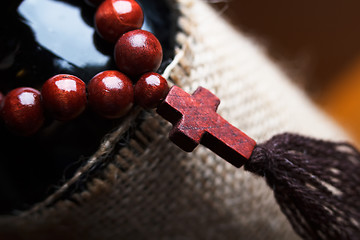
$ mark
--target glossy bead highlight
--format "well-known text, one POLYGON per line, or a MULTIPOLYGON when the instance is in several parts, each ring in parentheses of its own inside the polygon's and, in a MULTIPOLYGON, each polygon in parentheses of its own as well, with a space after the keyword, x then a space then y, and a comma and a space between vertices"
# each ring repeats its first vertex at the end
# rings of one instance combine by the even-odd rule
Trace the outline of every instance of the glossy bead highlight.
POLYGON ((63 74, 59 74, 47 80, 44 84, 41 91, 42 93, 43 103, 47 111, 48 111, 52 114, 54 118, 61 121, 65 121, 73 119, 80 115, 86 107, 87 102, 86 93, 86 86, 84 82, 80 79, 74 76, 70 75, 63 74))
POLYGON ((135 95, 135 102, 142 107, 146 109, 149 108, 153 108, 157 107, 166 96, 169 90, 169 87, 165 78, 164 78, 159 74, 151 72, 152 73, 147 73, 142 76, 137 82, 134 89, 135 95))
POLYGON ((96 112, 100 115, 106 118, 118 118, 123 116, 130 110, 133 105, 134 97, 134 92, 132 83, 130 79, 125 75, 117 71, 105 71, 98 74, 92 78, 88 85, 88 98, 90 107, 96 112))
POLYGON ((141 30, 135 30, 126 33, 120 37, 115 46, 114 56, 115 58, 116 64, 120 71, 133 78, 138 77, 147 72, 156 72, 160 66, 163 57, 163 53, 161 45, 157 38, 151 33, 147 31, 141 30))
POLYGON ((98 33, 101 37, 110 42, 115 43, 122 34, 129 31, 141 28, 144 20, 143 12, 139 4, 134 0, 106 0, 99 6, 95 15, 95 26, 98 33))
POLYGON ((44 116, 43 109, 40 92, 32 88, 22 87, 24 88, 17 88, 13 90, 8 93, 3 101, 3 106, 1 110, 1 115, 6 125, 14 132, 20 135, 27 136, 31 135, 37 132, 41 127, 44 121, 44 116))

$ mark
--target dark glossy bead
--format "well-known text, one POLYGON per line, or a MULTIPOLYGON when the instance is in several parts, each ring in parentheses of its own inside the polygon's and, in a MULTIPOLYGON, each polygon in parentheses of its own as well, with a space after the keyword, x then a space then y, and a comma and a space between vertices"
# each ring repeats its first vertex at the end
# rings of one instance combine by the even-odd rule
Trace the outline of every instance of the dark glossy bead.
POLYGON ((160 66, 163 56, 162 48, 160 43, 156 37, 151 33, 147 31, 141 30, 135 30, 127 33, 120 37, 116 44, 114 53, 116 64, 120 71, 126 74, 131 77, 138 77, 147 72, 156 72, 160 66))
POLYGON ((1 111, 1 115, 5 123, 10 129, 16 133, 21 135, 28 136, 33 134, 39 130, 42 125, 44 121, 43 107, 42 105, 40 92, 32 88, 22 87, 24 88, 17 88, 9 92, 6 96, 3 102, 3 106, 1 111))
POLYGON ((89 5, 89 6, 96 7, 100 5, 104 0, 85 0, 85 3, 89 5))
POLYGON ((132 83, 130 79, 125 75, 117 71, 105 71, 98 74, 91 79, 88 85, 88 94, 89 104, 95 112, 104 117, 109 118, 118 118, 123 116, 130 110, 133 105, 134 97, 134 92, 132 83))
POLYGON ((3 100, 4 100, 4 96, 0 91, 0 109, 1 111, 3 100))
POLYGON ((41 91, 44 105, 46 109, 53 115, 55 119, 62 121, 66 121, 75 118, 81 114, 86 107, 87 100, 86 95, 86 86, 84 82, 80 79, 72 75, 61 74, 52 77, 45 82, 43 86, 41 91))
POLYGON ((165 78, 164 78, 159 74, 151 72, 152 73, 147 73, 142 76, 137 82, 134 89, 135 97, 135 102, 139 105, 144 108, 153 108, 157 107, 166 96, 169 90, 169 87, 165 78))
POLYGON ((99 7, 95 15, 95 24, 98 34, 106 40, 115 43, 121 35, 127 32, 132 30, 141 28, 144 20, 143 12, 139 4, 134 0, 105 0, 99 7))

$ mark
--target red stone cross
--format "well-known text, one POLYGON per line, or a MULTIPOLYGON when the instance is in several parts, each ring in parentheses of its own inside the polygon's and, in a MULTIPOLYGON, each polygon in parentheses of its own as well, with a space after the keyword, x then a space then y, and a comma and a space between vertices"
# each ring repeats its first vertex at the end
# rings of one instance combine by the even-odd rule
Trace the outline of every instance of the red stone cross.
POLYGON ((218 155, 237 167, 241 167, 247 159, 249 159, 256 144, 256 142, 241 131, 229 123, 216 113, 217 108, 220 103, 219 99, 207 89, 200 87, 191 95, 190 95, 177 86, 173 86, 165 99, 156 110, 162 117, 171 122, 174 126, 169 135, 169 139, 185 151, 190 152, 200 143, 210 149, 218 155))

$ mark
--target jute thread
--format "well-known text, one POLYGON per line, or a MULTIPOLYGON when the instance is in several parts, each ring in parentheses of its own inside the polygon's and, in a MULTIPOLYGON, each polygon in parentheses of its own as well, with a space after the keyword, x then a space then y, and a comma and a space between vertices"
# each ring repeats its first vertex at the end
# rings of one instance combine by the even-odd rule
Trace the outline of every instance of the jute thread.
MULTIPOLYGON (((209 239, 298 239, 296 235, 275 201, 272 193, 263 180, 230 165, 203 147, 197 148, 194 153, 186 154, 166 139, 171 126, 159 117, 153 110, 149 112, 134 112, 124 120, 124 125, 106 138, 100 149, 90 160, 73 178, 45 201, 18 216, 0 218, 0 234, 13 234, 30 239, 209 239), (142 118, 142 122, 129 138, 125 146, 119 146, 119 140, 134 119, 142 118), (86 182, 85 190, 68 193, 68 186, 78 184, 79 178, 85 178, 86 182), (95 178, 87 177, 88 171, 100 161, 104 166, 98 170, 95 178), (64 199, 65 191, 69 195, 64 199)), ((277 133, 289 131, 331 139, 347 137, 338 128, 309 101, 305 94, 298 89, 265 55, 260 47, 252 40, 235 30, 214 10, 201 0, 175 0, 171 3, 180 12, 179 23, 180 31, 177 35, 176 63, 166 73, 172 81, 190 93, 200 86, 208 88, 222 100, 218 111, 222 116, 257 140, 262 141, 277 133)))

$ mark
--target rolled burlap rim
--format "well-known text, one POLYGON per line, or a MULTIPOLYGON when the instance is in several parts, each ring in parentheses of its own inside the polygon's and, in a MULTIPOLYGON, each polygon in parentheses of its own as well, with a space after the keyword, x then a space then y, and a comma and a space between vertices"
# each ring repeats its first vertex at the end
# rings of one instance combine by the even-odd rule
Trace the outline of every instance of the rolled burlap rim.
MULTIPOLYGON (((263 180, 232 166, 203 147, 199 147, 192 153, 185 153, 170 142, 167 137, 171 126, 153 111, 147 112, 135 107, 118 129, 106 136, 99 149, 75 175, 52 195, 29 210, 14 216, 4 216, 0 218, 0 238, 12 237, 16 239, 294 239, 298 238, 275 202, 272 192, 263 180)), ((260 142, 275 134, 287 131, 334 140, 345 139, 346 135, 327 117, 313 105, 304 92, 297 88, 279 68, 268 59, 261 48, 251 39, 228 24, 221 15, 201 0, 172 0, 170 4, 180 12, 178 21, 180 30, 176 37, 177 44, 175 60, 165 71, 164 76, 190 93, 200 86, 206 87, 221 99, 218 112, 227 120, 260 142)))

